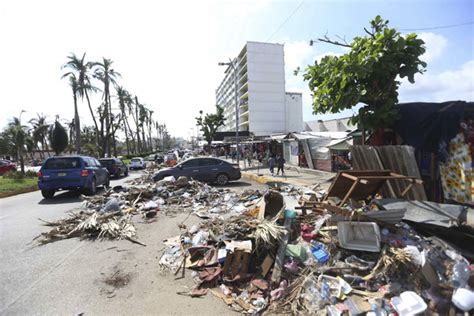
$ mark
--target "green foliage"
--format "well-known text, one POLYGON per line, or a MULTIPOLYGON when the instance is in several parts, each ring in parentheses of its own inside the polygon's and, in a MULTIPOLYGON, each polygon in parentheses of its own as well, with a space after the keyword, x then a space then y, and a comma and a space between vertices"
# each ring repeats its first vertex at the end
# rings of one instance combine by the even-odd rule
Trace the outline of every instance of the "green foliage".
POLYGON ((319 41, 350 47, 350 51, 342 56, 326 56, 320 61, 308 66, 303 75, 304 80, 308 82, 309 87, 313 95, 313 113, 337 113, 343 110, 351 108, 360 103, 364 105, 352 119, 352 124, 360 124, 367 129, 389 126, 397 119, 398 112, 394 105, 398 102, 399 78, 407 78, 410 83, 414 83, 414 74, 423 73, 426 66, 419 58, 425 51, 423 40, 419 39, 416 34, 403 35, 395 29, 388 27, 388 22, 378 16, 370 22, 371 31, 365 30, 368 35, 361 37, 355 37, 351 44, 347 45, 332 41, 326 38, 319 41))
POLYGON ((3 175, 3 178, 7 179, 18 180, 22 180, 26 178, 36 178, 37 176, 37 172, 32 170, 29 170, 25 172, 25 174, 22 173, 16 170, 12 170, 7 172, 3 175))
POLYGON ((11 179, 5 178, 4 176, 0 176, 0 198, 2 198, 18 194, 23 193, 34 191, 38 189, 36 176, 35 178, 11 179))
POLYGON ((66 129, 60 124, 58 120, 57 119, 50 130, 50 134, 49 136, 52 149, 54 150, 57 155, 58 155, 65 150, 68 145, 68 135, 66 129))
POLYGON ((224 125, 225 119, 223 113, 224 109, 216 104, 216 114, 206 114, 203 119, 202 114, 204 113, 200 110, 200 116, 195 118, 197 123, 196 125, 200 127, 200 129, 203 133, 204 137, 208 143, 210 145, 219 127, 224 125))

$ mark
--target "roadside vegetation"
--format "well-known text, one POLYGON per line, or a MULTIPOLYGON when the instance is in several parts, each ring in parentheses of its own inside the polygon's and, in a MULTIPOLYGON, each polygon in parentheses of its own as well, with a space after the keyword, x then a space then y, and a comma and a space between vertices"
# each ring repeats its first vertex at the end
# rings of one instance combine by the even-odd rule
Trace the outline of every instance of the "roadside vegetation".
POLYGON ((18 171, 12 171, 7 173, 0 177, 0 198, 3 198, 15 195, 17 194, 30 192, 38 190, 37 183, 37 176, 36 172, 32 171, 28 171, 23 174, 18 171))
POLYGON ((50 156, 64 154, 82 154, 99 158, 103 157, 122 156, 127 159, 137 156, 146 157, 147 155, 172 148, 176 143, 169 133, 165 124, 159 123, 153 110, 139 100, 138 96, 133 94, 121 85, 119 81, 122 76, 114 67, 113 61, 107 58, 97 61, 86 61, 86 53, 79 55, 71 53, 66 59, 64 64, 58 72, 67 82, 72 98, 70 106, 75 110, 72 118, 59 117, 56 113, 39 113, 27 122, 22 119, 23 109, 18 116, 10 119, 8 124, 0 133, 0 159, 12 160, 18 166, 23 177, 18 179, 5 176, 1 178, 1 197, 32 190, 36 180, 26 175, 25 166, 32 162, 36 165, 50 156), (90 116, 92 125, 81 124, 80 117, 90 116), (95 94, 100 95, 100 99, 91 97, 95 94))

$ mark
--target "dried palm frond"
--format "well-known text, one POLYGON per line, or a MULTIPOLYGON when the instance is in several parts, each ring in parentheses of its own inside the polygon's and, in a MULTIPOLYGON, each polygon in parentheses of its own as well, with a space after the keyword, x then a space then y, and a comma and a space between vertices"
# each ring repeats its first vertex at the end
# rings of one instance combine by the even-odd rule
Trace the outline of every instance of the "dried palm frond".
POLYGON ((265 220, 257 224, 256 228, 252 235, 255 239, 256 243, 256 247, 258 250, 260 246, 269 247, 277 247, 281 241, 286 231, 285 227, 277 225, 275 222, 265 221, 265 220))
POLYGON ((389 274, 395 272, 402 265, 407 265, 411 263, 412 259, 408 251, 401 248, 388 247, 384 247, 381 252, 379 259, 376 264, 371 273, 361 279, 370 280, 380 272, 384 272, 385 274, 389 274))
POLYGON ((38 244, 44 244, 59 240, 77 237, 82 238, 105 239, 127 239, 134 242, 141 243, 134 239, 136 231, 131 220, 131 215, 122 216, 120 212, 100 213, 93 211, 82 211, 80 212, 71 212, 68 218, 52 222, 43 221, 45 226, 50 226, 54 227, 50 231, 42 233, 33 240, 38 239, 38 244))

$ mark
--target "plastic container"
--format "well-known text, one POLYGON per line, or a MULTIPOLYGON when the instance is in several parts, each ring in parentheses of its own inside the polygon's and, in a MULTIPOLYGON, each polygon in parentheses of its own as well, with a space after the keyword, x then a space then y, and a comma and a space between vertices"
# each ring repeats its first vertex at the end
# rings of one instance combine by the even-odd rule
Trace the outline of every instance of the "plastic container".
POLYGON ((458 288, 462 288, 466 287, 468 281, 470 276, 470 270, 469 266, 466 262, 462 261, 458 261, 453 267, 453 272, 451 282, 453 287, 458 288))
POLYGON ((312 246, 311 251, 316 260, 320 263, 324 263, 328 261, 329 259, 329 254, 326 250, 323 244, 316 243, 312 243, 312 246))
POLYGON ((474 293, 472 290, 464 288, 459 288, 454 291, 452 298, 452 303, 458 308, 466 312, 471 310, 474 309, 474 293))
POLYGON ((348 249, 355 250, 367 251, 372 252, 379 252, 380 250, 381 237, 379 228, 377 224, 372 222, 338 222, 338 236, 341 247, 348 249))
POLYGON ((410 291, 406 291, 397 296, 392 298, 391 303, 396 311, 400 316, 405 316, 418 314, 423 312, 427 309, 427 305, 421 297, 417 293, 410 291))

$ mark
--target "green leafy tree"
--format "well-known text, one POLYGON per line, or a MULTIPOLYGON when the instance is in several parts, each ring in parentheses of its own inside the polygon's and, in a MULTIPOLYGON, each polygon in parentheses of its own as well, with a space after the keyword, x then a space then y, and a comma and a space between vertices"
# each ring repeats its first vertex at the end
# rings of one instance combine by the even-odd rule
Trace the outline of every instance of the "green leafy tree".
MULTIPOLYGON (((66 64, 61 67, 68 70, 61 78, 69 77, 69 83, 73 93, 75 112, 75 118, 76 122, 79 122, 79 117, 77 111, 77 97, 83 98, 86 97, 88 107, 96 129, 96 141, 99 142, 98 135, 98 130, 99 132, 97 121, 92 108, 89 96, 89 93, 100 91, 91 84, 90 70, 93 65, 93 63, 85 61, 86 52, 83 54, 82 59, 72 52, 67 58, 68 60, 66 64)), ((79 137, 78 133, 80 133, 80 124, 77 123, 76 138, 79 137)), ((78 145, 76 143, 76 151, 78 145)))
POLYGON ((308 83, 313 96, 313 113, 337 113, 361 103, 363 105, 357 115, 352 116, 352 123, 369 130, 389 126, 399 117, 395 105, 398 101, 399 78, 407 78, 410 83, 414 83, 415 74, 424 72, 426 64, 418 58, 425 52, 424 43, 416 34, 403 35, 395 29, 387 27, 389 22, 378 16, 370 22, 371 30, 364 29, 367 36, 354 38, 350 44, 333 41, 326 36, 318 41, 350 48, 348 52, 341 56, 326 56, 320 61, 308 66, 304 72, 303 77, 308 83))
POLYGON ((49 133, 51 147, 55 151, 56 155, 58 155, 66 149, 68 145, 68 135, 66 129, 62 126, 58 120, 56 120, 54 124, 52 126, 50 130, 50 135, 49 133))
POLYGON ((44 159, 44 155, 43 151, 49 151, 47 137, 48 139, 48 131, 51 125, 47 123, 47 116, 41 112, 41 114, 37 113, 37 118, 32 118, 29 122, 32 127, 32 135, 34 143, 37 149, 41 149, 40 154, 40 158, 44 159), (41 148, 38 145, 38 143, 41 144, 41 148))
POLYGON ((105 118, 105 135, 102 135, 102 140, 106 155, 110 155, 110 137, 114 137, 112 132, 113 128, 112 123, 112 114, 111 101, 110 86, 112 85, 117 86, 116 79, 122 76, 112 68, 113 61, 111 59, 103 58, 102 62, 96 62, 91 65, 94 69, 94 77, 103 83, 104 87, 103 94, 104 106, 104 110, 103 115, 105 118))
POLYGON ((24 155, 26 152, 26 148, 27 142, 30 146, 33 142, 29 140, 30 137, 27 126, 21 124, 21 114, 20 117, 14 117, 9 123, 7 128, 4 133, 4 137, 6 138, 6 142, 10 145, 7 146, 14 149, 17 160, 19 160, 22 174, 26 173, 25 172, 24 167, 24 155))
POLYGON ((123 129, 125 134, 126 144, 127 155, 131 154, 130 153, 129 134, 131 131, 130 127, 126 113, 126 110, 129 104, 133 102, 130 94, 127 90, 120 86, 116 86, 116 90, 118 102, 119 103, 120 113, 122 117, 123 122, 124 120, 123 129))
POLYGON ((223 126, 225 122, 225 118, 223 114, 224 111, 223 108, 217 105, 216 108, 216 113, 212 114, 206 114, 203 118, 203 110, 200 111, 200 116, 195 118, 196 120, 196 124, 202 132, 204 137, 208 144, 208 148, 210 148, 213 139, 219 127, 223 126))

